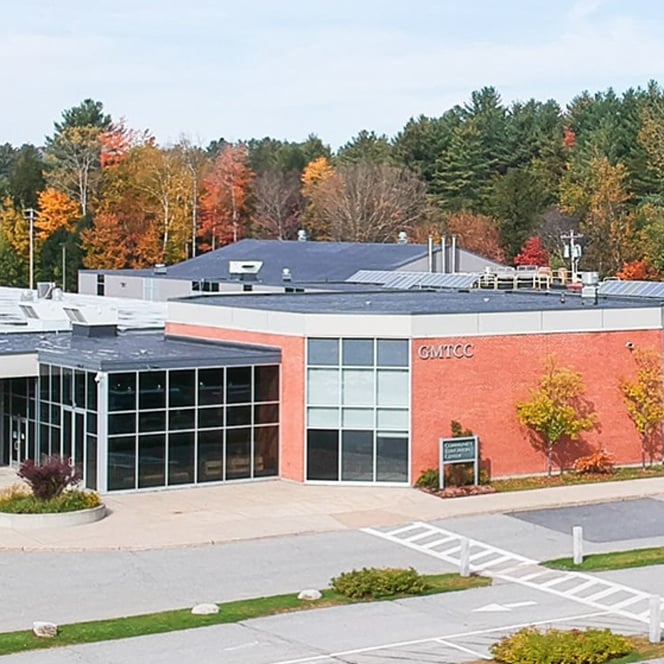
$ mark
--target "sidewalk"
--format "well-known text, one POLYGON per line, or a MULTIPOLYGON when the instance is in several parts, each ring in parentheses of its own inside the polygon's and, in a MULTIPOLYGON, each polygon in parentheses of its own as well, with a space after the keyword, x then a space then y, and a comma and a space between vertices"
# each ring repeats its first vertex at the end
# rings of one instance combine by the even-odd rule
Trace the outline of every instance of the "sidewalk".
MULTIPOLYGON (((0 550, 138 550, 190 546, 284 535, 335 531, 373 526, 377 527, 419 520, 426 521, 455 517, 565 506, 664 495, 664 477, 581 485, 449 499, 441 499, 411 488, 396 488, 306 485, 282 480, 138 493, 110 494, 103 498, 110 512, 104 520, 93 524, 63 529, 0 529, 0 550)), ((16 476, 4 468, 0 482, 6 484, 16 476)))

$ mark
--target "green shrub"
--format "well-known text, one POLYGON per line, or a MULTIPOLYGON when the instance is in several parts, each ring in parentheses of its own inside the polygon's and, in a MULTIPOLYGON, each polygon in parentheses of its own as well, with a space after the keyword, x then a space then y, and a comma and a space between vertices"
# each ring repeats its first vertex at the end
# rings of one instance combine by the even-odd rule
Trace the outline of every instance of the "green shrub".
POLYGON ((101 500, 98 494, 94 492, 75 490, 71 490, 49 500, 39 500, 25 486, 15 485, 0 493, 0 512, 20 514, 62 513, 94 508, 101 504, 101 500))
POLYGON ((554 629, 540 631, 534 628, 525 628, 493 645, 491 650, 496 661, 505 664, 585 664, 602 664, 609 660, 629 654, 634 650, 632 643, 626 638, 606 630, 597 629, 562 631, 554 629))
POLYGON ((343 573, 339 576, 332 579, 331 583, 333 590, 349 598, 356 599, 374 599, 404 594, 411 595, 421 594, 428 589, 426 582, 413 567, 407 569, 399 568, 364 568, 343 573))
POLYGON ((416 486, 420 488, 426 488, 434 490, 439 488, 439 470, 431 468, 430 469, 424 470, 419 477, 416 482, 416 486))

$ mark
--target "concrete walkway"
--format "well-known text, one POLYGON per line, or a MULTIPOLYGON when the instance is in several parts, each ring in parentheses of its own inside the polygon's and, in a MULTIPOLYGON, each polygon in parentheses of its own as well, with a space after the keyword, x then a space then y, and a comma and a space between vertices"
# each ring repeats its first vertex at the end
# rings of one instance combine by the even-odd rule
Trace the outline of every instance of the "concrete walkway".
MULTIPOLYGON (((410 488, 363 487, 307 485, 280 480, 174 490, 113 494, 103 497, 110 513, 105 519, 94 524, 62 529, 47 528, 23 530, 0 528, 0 550, 40 550, 63 551, 90 550, 135 550, 199 545, 282 535, 336 531, 373 526, 377 527, 419 520, 425 521, 489 513, 498 513, 628 499, 664 494, 664 477, 638 480, 582 485, 449 499, 444 500, 410 488)), ((5 485, 16 477, 13 471, 2 469, 1 480, 5 485)))

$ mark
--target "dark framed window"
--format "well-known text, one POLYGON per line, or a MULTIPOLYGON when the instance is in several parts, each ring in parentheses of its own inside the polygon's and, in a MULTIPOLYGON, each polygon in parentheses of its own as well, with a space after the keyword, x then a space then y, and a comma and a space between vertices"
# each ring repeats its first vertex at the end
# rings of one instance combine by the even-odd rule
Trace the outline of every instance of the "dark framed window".
POLYGON ((109 490, 131 489, 136 488, 136 480, 135 476, 136 466, 136 436, 108 437, 108 486, 109 490))
POLYGON ((142 488, 160 486, 165 486, 165 464, 166 442, 165 434, 151 434, 138 436, 138 487, 142 488))
POLYGON ((224 401, 224 368, 214 368, 212 369, 199 369, 198 374, 198 405, 221 405, 224 401))
POLYGON ((254 399, 256 402, 279 401, 279 366, 256 366, 254 369, 255 374, 254 391, 254 399))
POLYGON ((240 429, 231 429, 226 432, 226 479, 236 479, 247 478, 251 476, 252 461, 251 454, 251 428, 244 428, 240 429))
POLYGON ((339 430, 309 429, 307 433, 307 480, 322 480, 335 481, 339 479, 339 430))
POLYGON ((141 410, 152 409, 162 409, 166 407, 166 371, 157 371, 155 372, 141 372, 139 375, 139 407, 141 410))
POLYGON ((136 395, 137 391, 136 380, 136 373, 111 373, 108 377, 108 391, 109 411, 136 410, 136 395))
POLYGON ((227 403, 248 403, 252 401, 252 371, 251 367, 232 367, 227 369, 226 398, 227 403))
POLYGON ((195 370, 178 370, 169 372, 169 408, 187 406, 194 406, 196 394, 195 383, 195 370))
POLYGON ((223 407, 217 407, 215 408, 199 408, 197 412, 198 418, 198 427, 203 429, 208 428, 218 428, 224 426, 224 411, 223 407))

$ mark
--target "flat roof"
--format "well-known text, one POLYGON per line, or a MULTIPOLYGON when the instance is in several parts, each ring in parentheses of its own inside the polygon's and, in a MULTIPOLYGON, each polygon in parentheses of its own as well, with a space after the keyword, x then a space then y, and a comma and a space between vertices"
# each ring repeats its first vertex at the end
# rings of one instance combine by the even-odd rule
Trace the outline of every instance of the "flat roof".
POLYGON ((173 368, 183 367, 232 366, 280 363, 281 351, 277 348, 228 343, 221 343, 169 337, 160 332, 126 332, 113 336, 89 337, 65 332, 53 333, 11 334, 0 337, 0 355, 38 353, 39 361, 58 365, 97 371, 173 368))
POLYGON ((560 291, 541 292, 473 290, 467 292, 414 290, 406 291, 372 291, 366 290, 362 292, 281 294, 277 293, 245 295, 241 294, 194 296, 181 299, 177 301, 216 306, 297 313, 383 315, 391 314, 404 315, 490 313, 550 310, 561 310, 652 308, 664 306, 664 300, 629 300, 599 297, 596 304, 594 298, 584 298, 579 295, 560 291))

